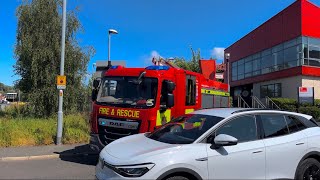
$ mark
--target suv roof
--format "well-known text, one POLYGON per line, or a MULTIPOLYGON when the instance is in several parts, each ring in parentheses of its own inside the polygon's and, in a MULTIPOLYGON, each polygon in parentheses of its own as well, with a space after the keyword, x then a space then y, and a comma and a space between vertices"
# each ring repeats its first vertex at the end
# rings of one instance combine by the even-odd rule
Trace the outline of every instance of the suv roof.
POLYGON ((253 111, 261 113, 268 113, 272 112, 286 114, 290 114, 294 115, 301 116, 309 120, 313 117, 312 116, 304 114, 286 111, 281 110, 267 109, 246 108, 245 108, 216 108, 212 109, 207 109, 199 110, 192 113, 195 114, 200 114, 216 116, 224 118, 228 117, 235 114, 242 113, 248 114, 253 111))

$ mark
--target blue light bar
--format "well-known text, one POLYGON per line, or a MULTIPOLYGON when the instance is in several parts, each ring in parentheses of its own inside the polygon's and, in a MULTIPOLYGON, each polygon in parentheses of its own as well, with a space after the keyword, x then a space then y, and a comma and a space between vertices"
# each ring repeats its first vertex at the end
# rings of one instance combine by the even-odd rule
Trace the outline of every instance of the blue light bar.
POLYGON ((146 67, 146 70, 167 70, 171 67, 167 66, 159 66, 154 65, 146 67))
POLYGON ((117 69, 119 67, 117 66, 111 66, 110 70, 111 69, 117 69))

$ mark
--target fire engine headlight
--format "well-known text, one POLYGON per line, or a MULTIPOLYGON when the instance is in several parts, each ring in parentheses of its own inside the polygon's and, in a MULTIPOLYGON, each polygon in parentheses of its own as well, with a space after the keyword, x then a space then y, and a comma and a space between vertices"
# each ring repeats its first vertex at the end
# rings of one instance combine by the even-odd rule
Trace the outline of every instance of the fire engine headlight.
POLYGON ((121 175, 125 177, 140 177, 144 175, 146 173, 151 169, 153 168, 155 164, 151 163, 149 163, 147 164, 135 165, 131 166, 115 166, 114 170, 121 175))

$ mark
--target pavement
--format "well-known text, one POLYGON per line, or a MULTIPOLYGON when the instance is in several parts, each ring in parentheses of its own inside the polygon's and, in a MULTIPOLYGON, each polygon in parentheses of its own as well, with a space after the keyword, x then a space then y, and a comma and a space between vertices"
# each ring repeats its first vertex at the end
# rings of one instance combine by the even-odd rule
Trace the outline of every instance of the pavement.
POLYGON ((0 179, 94 179, 94 171, 98 158, 98 154, 92 151, 87 144, 75 144, 71 145, 54 145, 44 146, 24 147, 0 148, 0 179))
POLYGON ((20 160, 39 159, 48 159, 75 156, 82 156, 97 155, 97 153, 92 151, 87 144, 74 144, 70 145, 54 145, 42 146, 20 147, 16 147, 0 148, 0 161, 20 160))

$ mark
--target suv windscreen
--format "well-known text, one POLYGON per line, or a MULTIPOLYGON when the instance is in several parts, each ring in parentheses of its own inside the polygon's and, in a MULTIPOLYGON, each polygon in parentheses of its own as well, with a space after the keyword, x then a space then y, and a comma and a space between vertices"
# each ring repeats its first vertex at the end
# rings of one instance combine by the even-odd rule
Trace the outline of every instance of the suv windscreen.
POLYGON ((158 141, 171 144, 191 144, 203 134, 223 119, 222 117, 211 116, 207 115, 195 114, 187 114, 189 115, 182 116, 173 120, 169 123, 163 126, 159 129, 148 135, 149 138, 158 141))

